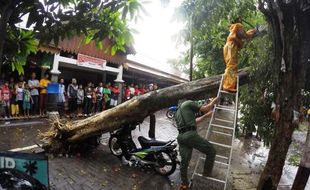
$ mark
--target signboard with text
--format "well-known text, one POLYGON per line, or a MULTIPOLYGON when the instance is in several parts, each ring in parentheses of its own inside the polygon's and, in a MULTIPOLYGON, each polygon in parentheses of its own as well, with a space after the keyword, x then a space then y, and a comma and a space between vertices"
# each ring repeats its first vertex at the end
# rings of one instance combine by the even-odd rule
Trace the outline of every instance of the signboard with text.
POLYGON ((106 66, 107 61, 106 60, 97 58, 82 54, 78 54, 77 59, 77 64, 78 66, 82 66, 94 69, 104 70, 106 66))
POLYGON ((48 189, 49 187, 48 163, 48 159, 46 155, 42 154, 30 154, 26 153, 6 152, 0 151, 0 189, 48 189))

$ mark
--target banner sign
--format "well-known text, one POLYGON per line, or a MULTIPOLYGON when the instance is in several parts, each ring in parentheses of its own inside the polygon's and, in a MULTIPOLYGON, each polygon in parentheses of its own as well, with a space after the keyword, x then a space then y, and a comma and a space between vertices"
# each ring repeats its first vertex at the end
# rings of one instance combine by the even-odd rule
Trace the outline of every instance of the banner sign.
POLYGON ((48 159, 46 155, 42 154, 30 154, 26 153, 6 152, 0 151, 0 189, 48 189, 49 187, 48 163, 48 159))
POLYGON ((107 61, 105 60, 93 57, 81 54, 78 54, 77 59, 77 64, 78 66, 82 66, 95 69, 104 70, 106 66, 107 61))

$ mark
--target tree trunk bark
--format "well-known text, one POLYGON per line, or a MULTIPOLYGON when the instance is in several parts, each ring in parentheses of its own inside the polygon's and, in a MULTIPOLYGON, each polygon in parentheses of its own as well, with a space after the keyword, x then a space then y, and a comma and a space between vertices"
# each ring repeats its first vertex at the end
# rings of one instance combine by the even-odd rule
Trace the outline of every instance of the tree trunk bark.
POLYGON ((310 172, 310 123, 309 123, 307 136, 306 141, 304 147, 304 151, 296 176, 291 190, 296 190, 305 189, 307 182, 309 178, 310 172))
POLYGON ((293 0, 289 3, 285 3, 281 0, 276 1, 260 1, 260 9, 266 16, 269 23, 272 28, 275 52, 274 64, 278 79, 276 93, 280 100, 276 103, 280 105, 280 119, 276 124, 276 128, 273 141, 269 153, 266 165, 261 175, 257 189, 261 190, 262 189, 269 184, 271 184, 271 190, 276 190, 280 180, 287 153, 292 140, 292 135, 294 130, 298 125, 294 117, 294 111, 298 111, 301 105, 301 90, 304 86, 306 65, 308 58, 304 54, 307 48, 309 49, 310 43, 305 44, 303 41, 308 39, 309 31, 308 27, 310 20, 308 15, 303 9, 302 1, 293 0), (266 4, 268 7, 266 10, 266 4))
MULTIPOLYGON (((73 144, 84 139, 104 133, 116 130, 124 124, 132 122, 143 121, 143 119, 156 111, 177 103, 179 99, 189 98, 187 99, 202 98, 216 96, 222 75, 218 75, 199 80, 181 84, 158 90, 136 97, 119 105, 116 107, 105 111, 83 120, 63 123, 58 121, 54 122, 49 131, 41 135, 47 143, 44 147, 46 150, 52 153, 58 153, 67 152, 69 147, 73 144)), ((248 69, 243 69, 239 71, 240 86, 248 81, 248 69)))

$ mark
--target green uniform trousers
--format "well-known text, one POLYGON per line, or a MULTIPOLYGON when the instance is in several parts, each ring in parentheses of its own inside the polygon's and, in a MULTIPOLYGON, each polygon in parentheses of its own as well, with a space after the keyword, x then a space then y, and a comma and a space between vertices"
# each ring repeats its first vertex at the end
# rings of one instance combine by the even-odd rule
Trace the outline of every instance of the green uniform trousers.
POLYGON ((195 130, 191 130, 184 133, 180 133, 177 138, 177 139, 179 146, 179 150, 181 158, 180 170, 182 183, 184 184, 188 184, 188 180, 187 171, 191 157, 193 148, 205 154, 206 154, 206 158, 204 168, 204 174, 206 175, 210 175, 212 171, 214 163, 216 152, 216 151, 212 144, 210 143, 206 140, 201 137, 195 130))

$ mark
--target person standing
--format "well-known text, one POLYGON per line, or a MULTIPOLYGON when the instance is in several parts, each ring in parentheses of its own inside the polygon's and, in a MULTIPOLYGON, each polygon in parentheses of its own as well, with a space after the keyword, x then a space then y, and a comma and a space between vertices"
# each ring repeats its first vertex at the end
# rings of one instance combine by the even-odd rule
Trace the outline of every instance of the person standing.
POLYGON ((5 114, 5 118, 9 118, 10 116, 10 104, 11 92, 9 87, 9 83, 7 82, 8 81, 4 82, 4 85, 1 90, 1 95, 3 103, 2 103, 4 108, 5 114))
POLYGON ((23 114, 23 99, 24 93, 23 82, 19 82, 16 90, 17 95, 16 93, 16 99, 19 109, 20 114, 23 114))
POLYGON ((65 89, 64 80, 62 77, 59 81, 59 87, 58 102, 57 101, 58 107, 58 111, 60 116, 63 116, 65 113, 65 92, 66 94, 65 89))
POLYGON ((103 97, 104 99, 105 109, 108 109, 110 105, 110 98, 111 94, 110 85, 108 82, 108 85, 107 83, 103 89, 103 97))
POLYGON ((24 89, 26 82, 24 79, 24 76, 22 75, 20 75, 18 81, 18 83, 21 83, 20 87, 21 85, 21 89, 22 87, 24 89))
POLYGON ((28 83, 30 90, 31 97, 33 101, 32 100, 31 107, 31 112, 34 116, 35 115, 38 113, 39 97, 39 93, 38 88, 40 87, 39 80, 36 79, 36 73, 33 72, 31 75, 31 79, 27 81, 29 82, 28 83))
POLYGON ((134 95, 137 96, 138 96, 142 93, 141 92, 139 88, 137 84, 135 87, 135 91, 134 95))
POLYGON ((247 31, 245 31, 243 26, 242 24, 242 20, 239 16, 235 21, 233 21, 230 27, 230 33, 228 37, 225 45, 223 49, 224 60, 226 67, 224 75, 223 86, 223 90, 231 92, 236 92, 237 74, 238 70, 239 58, 239 53, 243 46, 243 40, 248 39, 248 40, 253 38, 257 32, 257 30, 256 29, 252 29, 247 31))
POLYGON ((77 101, 78 111, 78 115, 79 117, 82 116, 83 105, 84 101, 84 92, 83 85, 79 85, 79 88, 77 92, 77 101))
POLYGON ((135 95, 135 91, 134 84, 132 83, 129 88, 130 92, 130 98, 134 97, 135 95))
POLYGON ((128 100, 132 97, 130 96, 131 94, 128 84, 125 88, 125 94, 124 92, 125 100, 126 101, 128 100))
POLYGON ((16 100, 17 90, 18 86, 16 83, 13 87, 13 89, 11 91, 10 106, 11 104, 11 113, 12 117, 18 117, 19 115, 19 108, 18 104, 16 100))
POLYGON ((179 146, 179 150, 181 158, 180 170, 181 178, 182 183, 179 190, 185 190, 189 189, 189 183, 187 173, 187 171, 192 154, 192 150, 196 149, 205 154, 206 156, 203 174, 205 176, 209 176, 212 172, 216 154, 216 151, 212 144, 205 139, 198 135, 197 130, 197 124, 201 123, 204 119, 211 115, 213 107, 218 101, 218 96, 209 104, 199 105, 199 103, 195 101, 188 100, 182 103, 176 113, 176 122, 179 133, 177 139, 179 146), (205 113, 200 117, 196 118, 196 114, 200 112, 205 113))
POLYGON ((73 83, 69 84, 67 91, 69 107, 69 112, 70 114, 74 114, 77 110, 77 92, 78 88, 77 81, 75 78, 72 78, 72 82, 73 83))
POLYGON ((117 106, 118 104, 118 97, 120 93, 120 91, 118 87, 118 85, 114 84, 115 85, 111 86, 110 91, 111 89, 111 95, 110 106, 113 107, 117 106))
POLYGON ((40 106, 39 104, 40 110, 40 116, 43 116, 44 115, 46 110, 47 94, 47 87, 50 82, 49 78, 49 74, 47 72, 42 79, 41 79, 39 83, 40 89, 40 98, 39 102, 40 106))
POLYGON ((89 116, 91 112, 92 104, 92 97, 93 89, 92 91, 91 83, 89 82, 85 90, 85 96, 84 100, 85 98, 84 109, 84 116, 89 116))
POLYGON ((29 90, 29 86, 26 82, 23 96, 23 105, 24 117, 28 117, 29 119, 30 113, 30 109, 31 105, 30 107, 32 101, 33 101, 31 97, 30 88, 29 90))
POLYGON ((99 83, 99 85, 96 89, 96 113, 99 112, 101 112, 103 109, 103 93, 102 95, 103 89, 103 83, 99 83))

